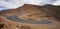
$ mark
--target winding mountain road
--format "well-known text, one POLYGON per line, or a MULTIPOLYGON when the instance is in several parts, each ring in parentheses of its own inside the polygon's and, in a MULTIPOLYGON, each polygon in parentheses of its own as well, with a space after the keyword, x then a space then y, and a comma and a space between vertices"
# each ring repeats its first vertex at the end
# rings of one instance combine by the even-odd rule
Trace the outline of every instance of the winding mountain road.
POLYGON ((19 18, 16 16, 12 16, 4 15, 2 16, 6 17, 6 19, 17 22, 27 23, 34 24, 50 24, 54 23, 54 22, 50 20, 46 20, 44 19, 40 21, 38 21, 26 20, 19 18))

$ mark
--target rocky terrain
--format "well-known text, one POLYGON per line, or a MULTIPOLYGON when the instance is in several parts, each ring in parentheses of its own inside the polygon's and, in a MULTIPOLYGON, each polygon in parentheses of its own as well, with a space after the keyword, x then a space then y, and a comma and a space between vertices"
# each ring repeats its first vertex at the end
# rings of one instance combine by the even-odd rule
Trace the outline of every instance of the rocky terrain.
MULTIPOLYGON (((52 7, 55 8, 52 6, 49 7, 50 6, 45 7, 47 6, 41 6, 43 7, 40 6, 28 5, 27 4, 23 6, 16 9, 12 9, 0 11, 0 29, 60 29, 60 21, 57 21, 60 19, 55 18, 55 16, 58 17, 52 10, 51 12, 52 9, 53 10, 52 7), (50 9, 50 8, 51 7, 51 10, 48 10, 50 9), (56 15, 53 15, 54 14, 56 15)), ((57 7, 57 11, 59 8, 60 7, 57 7)), ((59 14, 58 12, 57 14, 59 14)))

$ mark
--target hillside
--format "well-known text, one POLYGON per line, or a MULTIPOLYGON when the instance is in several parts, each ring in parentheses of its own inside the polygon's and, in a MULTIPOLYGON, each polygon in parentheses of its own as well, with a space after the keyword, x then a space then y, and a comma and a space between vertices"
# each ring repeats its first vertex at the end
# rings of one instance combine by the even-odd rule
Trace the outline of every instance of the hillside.
POLYGON ((38 6, 25 4, 25 5, 16 9, 12 9, 0 11, 0 29, 60 29, 60 16, 59 13, 60 15, 59 11, 60 12, 59 8, 60 9, 59 5, 58 7, 56 6, 49 5, 43 6, 38 6))

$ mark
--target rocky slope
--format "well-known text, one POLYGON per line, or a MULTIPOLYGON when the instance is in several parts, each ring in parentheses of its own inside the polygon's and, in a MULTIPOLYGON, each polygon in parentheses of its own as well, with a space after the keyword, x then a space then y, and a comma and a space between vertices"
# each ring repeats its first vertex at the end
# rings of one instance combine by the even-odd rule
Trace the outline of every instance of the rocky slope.
POLYGON ((40 7, 39 6, 34 6, 34 5, 24 5, 24 6, 18 8, 13 10, 11 9, 11 10, 4 10, 4 11, 0 11, 0 29, 60 29, 60 22, 58 21, 59 19, 55 18, 54 16, 57 16, 59 13, 55 14, 55 12, 52 11, 54 9, 55 11, 57 10, 58 11, 59 10, 59 7, 56 7, 54 8, 54 6, 51 6, 49 5, 49 6, 42 6, 42 7, 40 6, 40 7), (55 9, 57 9, 55 10, 55 9), (55 14, 55 15, 54 15, 55 14))

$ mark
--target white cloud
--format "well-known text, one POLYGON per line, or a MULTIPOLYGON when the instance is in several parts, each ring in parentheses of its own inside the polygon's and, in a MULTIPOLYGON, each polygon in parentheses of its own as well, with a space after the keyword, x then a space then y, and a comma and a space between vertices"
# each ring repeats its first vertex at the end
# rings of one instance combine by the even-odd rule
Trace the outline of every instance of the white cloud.
POLYGON ((60 0, 58 0, 51 5, 53 5, 60 6, 60 0))
POLYGON ((16 0, 4 1, 6 0, 1 0, 0 2, 0 6, 4 7, 5 7, 7 8, 2 8, 0 7, 0 12, 1 10, 10 9, 15 9, 24 5, 25 2, 21 0, 20 1, 16 0))
POLYGON ((15 9, 24 5, 25 4, 27 4, 38 5, 42 6, 48 4, 56 5, 60 5, 60 0, 0 0, 0 6, 7 7, 5 8, 0 8, 0 11, 4 9, 15 9))

